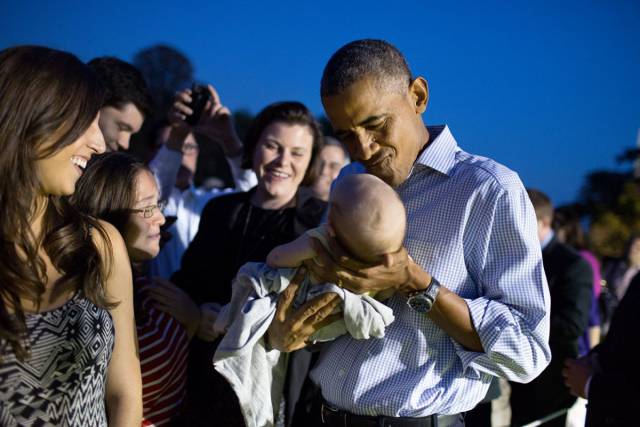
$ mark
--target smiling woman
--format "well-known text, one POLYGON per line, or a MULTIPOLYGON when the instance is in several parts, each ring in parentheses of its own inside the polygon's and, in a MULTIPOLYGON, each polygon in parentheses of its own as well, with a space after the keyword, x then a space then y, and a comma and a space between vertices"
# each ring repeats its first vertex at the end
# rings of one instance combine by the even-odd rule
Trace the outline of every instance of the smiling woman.
POLYGON ((300 186, 310 184, 314 179, 313 160, 322 147, 323 139, 318 124, 305 106, 297 102, 282 102, 269 105, 257 115, 247 134, 244 147, 243 166, 254 170, 258 178, 258 185, 250 191, 217 197, 209 202, 203 211, 197 235, 183 256, 181 269, 173 275, 174 282, 186 290, 200 307, 201 323, 191 349, 188 380, 188 419, 184 425, 201 425, 214 417, 220 425, 240 425, 244 423, 235 395, 224 379, 213 368, 211 361, 217 346, 214 325, 217 312, 213 307, 229 302, 231 295, 231 283, 240 266, 249 261, 265 261, 268 253, 276 246, 293 240, 307 229, 317 226, 327 204, 311 197, 303 201, 298 191, 300 186))
POLYGON ((106 150, 98 124, 98 113, 103 101, 103 92, 93 72, 73 55, 44 47, 22 46, 0 51, 0 168, 3 178, 0 182, 0 299, 0 425, 108 425, 134 425, 140 421, 140 373, 136 361, 130 272, 125 247, 117 231, 111 226, 78 212, 65 196, 73 194, 89 158, 106 150))

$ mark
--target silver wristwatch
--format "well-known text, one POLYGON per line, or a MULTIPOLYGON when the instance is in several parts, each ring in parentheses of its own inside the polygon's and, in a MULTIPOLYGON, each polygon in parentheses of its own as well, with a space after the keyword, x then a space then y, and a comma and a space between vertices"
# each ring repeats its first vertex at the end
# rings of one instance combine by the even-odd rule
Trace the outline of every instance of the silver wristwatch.
POLYGON ((407 303, 412 309, 419 313, 424 314, 428 313, 432 308, 435 302, 441 286, 439 282, 432 276, 429 286, 426 289, 417 291, 412 293, 408 296, 407 303))

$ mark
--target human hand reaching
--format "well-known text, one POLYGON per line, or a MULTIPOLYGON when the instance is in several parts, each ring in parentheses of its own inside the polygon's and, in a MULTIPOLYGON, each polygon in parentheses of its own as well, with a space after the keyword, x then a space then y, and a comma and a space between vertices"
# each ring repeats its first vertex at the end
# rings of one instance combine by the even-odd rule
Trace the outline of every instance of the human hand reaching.
POLYGON ((267 339, 270 346, 275 349, 285 352, 290 352, 305 347, 309 339, 316 331, 340 318, 343 313, 331 314, 342 301, 336 293, 324 293, 307 302, 297 309, 293 309, 293 303, 305 273, 304 268, 300 268, 287 288, 283 291, 278 300, 275 316, 267 332, 267 339))
POLYGON ((210 342, 215 340, 220 335, 220 331, 216 331, 214 325, 222 307, 219 303, 211 302, 209 303, 205 303, 200 306, 200 321, 196 336, 202 340, 210 342))
POLYGON ((587 356, 577 359, 565 359, 564 368, 562 372, 565 384, 570 390, 573 395, 587 399, 585 387, 588 380, 593 375, 593 368, 587 356))
POLYGON ((154 278, 152 284, 145 289, 149 296, 154 300, 156 308, 172 316, 186 328, 189 337, 192 337, 198 328, 200 321, 200 309, 185 291, 169 281, 161 278, 154 278))

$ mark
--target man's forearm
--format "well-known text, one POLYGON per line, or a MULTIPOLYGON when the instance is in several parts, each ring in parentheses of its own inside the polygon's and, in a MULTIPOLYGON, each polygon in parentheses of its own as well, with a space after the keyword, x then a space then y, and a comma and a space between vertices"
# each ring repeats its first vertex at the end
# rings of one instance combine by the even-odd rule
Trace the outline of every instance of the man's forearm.
POLYGON ((185 128, 172 127, 169 134, 168 139, 164 143, 168 149, 175 151, 182 152, 182 148, 185 140, 189 133, 189 130, 185 128))
MULTIPOLYGON (((482 352, 484 351, 480 338, 472 322, 468 307, 465 301, 455 293, 447 289, 445 284, 443 284, 432 308, 428 314, 429 318, 439 327, 460 344, 471 351, 482 352)), ((412 290, 421 290, 426 289, 431 280, 431 276, 425 272, 416 264, 411 264, 410 271, 411 282, 408 287, 409 292, 412 290)))
POLYGON ((480 338, 472 322, 468 307, 465 301, 457 295, 443 286, 440 290, 438 296, 432 309, 428 314, 431 319, 437 325, 456 341, 469 350, 479 352, 484 352, 480 338))

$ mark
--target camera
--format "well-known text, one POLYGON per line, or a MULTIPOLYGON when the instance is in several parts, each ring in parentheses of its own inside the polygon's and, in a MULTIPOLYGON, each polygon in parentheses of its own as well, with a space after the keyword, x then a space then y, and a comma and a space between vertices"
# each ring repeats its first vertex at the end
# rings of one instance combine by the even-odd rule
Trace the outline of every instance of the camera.
POLYGON ((194 83, 191 90, 191 95, 192 101, 187 105, 192 109, 193 113, 185 118, 185 122, 194 127, 199 121, 203 111, 208 101, 211 99, 211 95, 207 87, 202 85, 197 85, 194 83))

